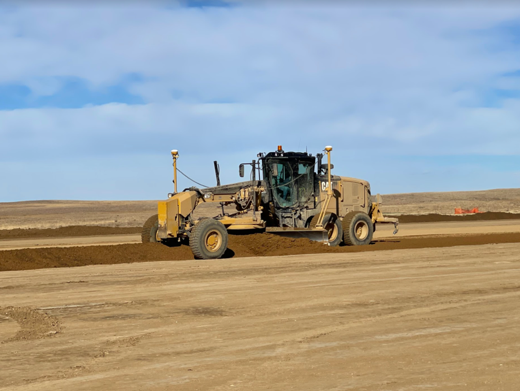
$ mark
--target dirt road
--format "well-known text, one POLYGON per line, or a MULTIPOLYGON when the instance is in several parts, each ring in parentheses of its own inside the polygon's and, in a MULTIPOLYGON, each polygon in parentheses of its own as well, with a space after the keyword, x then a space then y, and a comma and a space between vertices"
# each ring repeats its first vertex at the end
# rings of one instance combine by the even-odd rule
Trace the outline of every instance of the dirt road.
POLYGON ((29 248, 50 248, 61 247, 84 246, 111 245, 138 243, 141 242, 141 234, 125 234, 123 235, 98 235, 79 237, 40 238, 14 239, 4 239, 0 240, 0 250, 11 250, 29 248))
POLYGON ((520 377, 520 309, 520 243, 447 248, 232 259, 206 261, 162 262, 9 272, 0 272, 0 388, 16 390, 336 390, 517 390, 520 377))
MULTIPOLYGON (((452 222, 415 223, 399 224, 399 233, 394 237, 428 236, 445 235, 483 234, 520 232, 520 220, 495 220, 491 221, 474 221, 452 222)), ((389 224, 379 224, 373 238, 378 239, 392 237, 393 225, 389 224)))

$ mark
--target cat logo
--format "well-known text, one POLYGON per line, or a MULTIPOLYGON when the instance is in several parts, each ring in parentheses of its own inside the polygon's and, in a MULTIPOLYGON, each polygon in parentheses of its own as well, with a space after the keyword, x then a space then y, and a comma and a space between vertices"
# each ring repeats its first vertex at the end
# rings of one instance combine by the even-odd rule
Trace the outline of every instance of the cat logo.
MULTIPOLYGON (((328 184, 330 182, 326 181, 328 182, 321 182, 321 189, 324 193, 327 190, 328 184)), ((334 185, 334 181, 332 184, 332 188, 333 190, 335 186, 334 185)))

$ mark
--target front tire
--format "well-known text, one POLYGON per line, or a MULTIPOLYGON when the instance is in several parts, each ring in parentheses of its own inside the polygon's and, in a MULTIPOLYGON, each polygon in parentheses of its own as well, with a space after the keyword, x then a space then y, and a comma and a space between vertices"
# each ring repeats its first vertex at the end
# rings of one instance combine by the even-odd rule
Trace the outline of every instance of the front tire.
POLYGON ((228 237, 228 233, 224 225, 219 221, 212 219, 208 219, 199 221, 192 230, 189 240, 189 245, 196 259, 216 259, 221 258, 227 249, 228 237))
POLYGON ((342 225, 343 227, 343 239, 345 244, 356 246, 369 244, 372 240, 373 236, 374 228, 371 218, 366 213, 353 211, 348 213, 343 219, 342 225))
MULTIPOLYGON (((329 246, 338 246, 341 242, 343 238, 343 231, 340 220, 338 219, 336 215, 332 214, 326 214, 323 220, 323 228, 327 230, 328 234, 328 241, 329 246)), ((319 215, 315 215, 309 224, 310 228, 315 228, 318 221, 319 215)))
POLYGON ((147 243, 151 242, 155 243, 159 241, 157 237, 158 225, 158 214, 151 216, 145 223, 143 227, 142 234, 141 232, 142 243, 147 243))

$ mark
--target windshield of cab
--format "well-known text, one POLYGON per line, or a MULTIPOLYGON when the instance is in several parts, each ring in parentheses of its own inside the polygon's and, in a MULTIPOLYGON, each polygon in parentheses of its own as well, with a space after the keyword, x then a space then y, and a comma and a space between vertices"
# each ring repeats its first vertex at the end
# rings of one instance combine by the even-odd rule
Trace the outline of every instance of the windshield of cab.
POLYGON ((305 204, 311 196, 313 191, 313 173, 314 163, 309 161, 280 159, 269 159, 268 164, 269 181, 275 202, 282 207, 291 207, 300 204, 305 204))

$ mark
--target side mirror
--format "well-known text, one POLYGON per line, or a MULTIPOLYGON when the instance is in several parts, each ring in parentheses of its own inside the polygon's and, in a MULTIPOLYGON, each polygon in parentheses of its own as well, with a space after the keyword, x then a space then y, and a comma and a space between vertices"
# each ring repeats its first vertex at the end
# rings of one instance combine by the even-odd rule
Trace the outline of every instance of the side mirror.
POLYGON ((271 166, 272 175, 275 177, 279 176, 278 175, 278 165, 277 163, 273 163, 271 166))
MULTIPOLYGON (((319 175, 325 175, 327 173, 328 169, 328 164, 321 164, 319 168, 319 175)), ((331 164, 331 170, 334 169, 334 164, 331 164)))
POLYGON ((239 166, 239 175, 240 177, 244 177, 244 166, 245 165, 241 164, 239 166))

